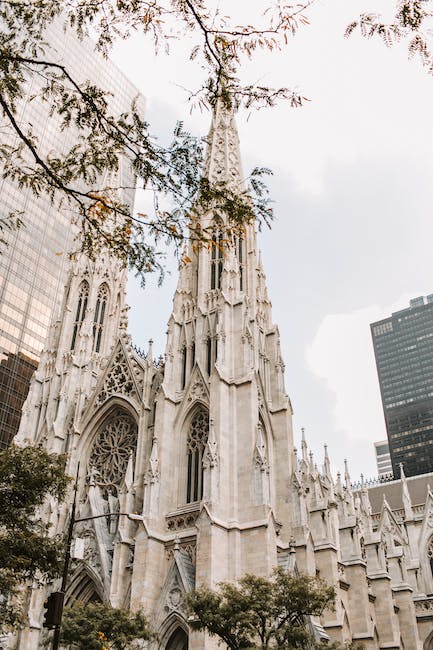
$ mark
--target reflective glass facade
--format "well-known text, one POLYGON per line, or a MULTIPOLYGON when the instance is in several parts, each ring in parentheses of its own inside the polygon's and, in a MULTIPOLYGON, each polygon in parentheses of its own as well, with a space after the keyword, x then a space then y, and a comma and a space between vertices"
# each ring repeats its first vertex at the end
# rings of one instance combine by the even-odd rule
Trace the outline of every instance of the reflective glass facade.
MULTIPOLYGON (((30 190, 20 189, 10 181, 0 179, 1 211, 3 217, 13 211, 21 211, 24 225, 20 230, 5 234, 9 246, 1 248, 0 263, 0 449, 8 444, 18 428, 22 405, 28 391, 29 380, 38 362, 51 320, 56 313, 61 300, 68 266, 68 253, 74 246, 75 226, 71 225, 72 209, 53 205, 48 197, 42 196, 36 199, 30 190)), ((127 110, 138 91, 114 65, 96 54, 90 41, 81 42, 71 33, 65 33, 59 23, 54 23, 47 32, 46 39, 55 50, 56 61, 67 63, 69 72, 79 80, 90 80, 114 94, 110 100, 110 111, 114 114, 127 110)), ((21 103, 19 110, 20 123, 26 129, 30 123, 44 150, 59 153, 69 149, 76 140, 77 133, 72 129, 60 132, 58 118, 47 116, 47 107, 37 99, 39 90, 37 82, 29 83, 26 100, 21 103)), ((134 178, 126 161, 121 167, 121 184, 129 188, 123 198, 132 206, 134 197, 134 178)), ((7 125, 0 123, 2 141, 15 142, 13 133, 7 125)), ((144 102, 140 99, 139 109, 144 111, 144 102)))
POLYGON ((428 296, 427 299, 419 298, 412 300, 409 308, 393 313, 391 317, 371 324, 371 328, 388 437, 394 476, 400 477, 399 463, 403 463, 404 470, 407 476, 421 474, 433 471, 433 296, 428 296))

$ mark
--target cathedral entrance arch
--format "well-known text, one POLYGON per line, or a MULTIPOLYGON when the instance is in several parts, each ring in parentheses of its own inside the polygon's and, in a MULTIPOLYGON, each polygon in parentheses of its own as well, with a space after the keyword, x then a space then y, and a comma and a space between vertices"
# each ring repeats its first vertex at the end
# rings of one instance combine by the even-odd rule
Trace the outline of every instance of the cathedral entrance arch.
POLYGON ((165 647, 165 650, 188 650, 188 636, 184 629, 180 627, 178 627, 169 638, 168 642, 165 647))

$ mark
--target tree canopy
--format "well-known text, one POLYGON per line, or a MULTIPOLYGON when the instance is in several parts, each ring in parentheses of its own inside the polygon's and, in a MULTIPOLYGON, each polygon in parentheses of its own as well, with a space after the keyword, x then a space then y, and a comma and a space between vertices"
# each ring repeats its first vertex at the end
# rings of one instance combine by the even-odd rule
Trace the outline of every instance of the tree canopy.
POLYGON ((38 447, 27 447, 23 448, 12 446, 0 453, 0 632, 19 623, 21 612, 19 600, 17 594, 19 585, 26 580, 41 580, 57 577, 61 571, 63 556, 63 546, 61 538, 49 536, 49 525, 38 511, 48 496, 60 500, 64 497, 68 481, 64 471, 64 457, 53 455, 38 447))
MULTIPOLYGON (((245 180, 244 187, 228 187, 224 182, 212 183, 202 178, 203 142, 192 137, 177 125, 171 145, 163 147, 149 134, 149 126, 134 104, 120 115, 110 113, 109 93, 94 83, 77 80, 64 62, 60 62, 45 36, 46 27, 54 20, 62 21, 66 29, 76 31, 78 38, 96 37, 96 48, 106 56, 114 41, 139 31, 152 38, 156 49, 169 46, 170 40, 191 32, 194 36, 190 58, 206 68, 209 80, 191 94, 193 104, 211 107, 219 97, 228 108, 234 104, 270 106, 280 99, 287 99, 293 107, 303 104, 303 97, 286 87, 270 88, 260 85, 241 85, 236 73, 244 57, 251 57, 259 49, 271 50, 282 47, 301 25, 307 22, 305 10, 314 0, 291 4, 267 0, 262 25, 235 24, 204 0, 100 0, 96 3, 91 0, 3 0, 0 4, 0 105, 4 124, 9 135, 0 145, 4 176, 22 187, 28 187, 37 196, 45 193, 54 201, 72 206, 81 220, 83 249, 92 256, 99 248, 107 246, 141 275, 161 267, 158 243, 172 244, 181 252, 186 241, 208 245, 211 237, 198 223, 196 216, 212 208, 215 220, 230 233, 257 219, 269 223, 272 213, 263 176, 269 170, 256 168, 245 180), (65 131, 72 127, 78 130, 78 139, 67 153, 44 152, 36 125, 26 125, 18 118, 19 108, 31 80, 36 80, 40 87, 39 98, 50 113, 61 117, 60 128, 65 131), (155 192, 153 214, 131 214, 130 206, 123 204, 111 187, 103 186, 104 172, 118 171, 120 159, 127 157, 142 186, 155 192)), ((3 213, 0 224, 4 228, 9 218, 25 220, 25 215, 3 213)))
POLYGON ((319 616, 326 607, 332 607, 334 600, 334 588, 327 585, 321 580, 304 575, 296 576, 278 568, 270 579, 248 574, 241 578, 238 585, 226 582, 220 583, 217 590, 202 588, 191 593, 188 597, 188 603, 192 613, 191 624, 195 629, 204 630, 220 639, 232 650, 259 648, 305 648, 307 642, 314 643, 306 619, 310 615, 319 616))
POLYGON ((392 20, 386 21, 379 13, 364 13, 347 27, 346 36, 350 36, 357 28, 365 38, 379 37, 387 46, 406 41, 410 58, 418 56, 422 63, 426 67, 429 74, 433 74, 433 0, 396 0, 395 10, 392 20))
POLYGON ((133 642, 137 640, 147 640, 151 638, 150 629, 146 618, 139 612, 133 614, 126 610, 112 607, 105 603, 92 603, 84 604, 78 602, 64 610, 61 631, 61 641, 63 645, 68 645, 85 650, 125 650, 131 647, 137 647, 133 642))

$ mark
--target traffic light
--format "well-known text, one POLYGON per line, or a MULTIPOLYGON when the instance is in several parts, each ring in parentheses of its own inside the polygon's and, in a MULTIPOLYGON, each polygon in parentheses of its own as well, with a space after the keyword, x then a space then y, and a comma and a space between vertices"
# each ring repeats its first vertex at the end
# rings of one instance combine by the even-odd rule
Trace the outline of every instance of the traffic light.
POLYGON ((45 600, 44 605, 45 610, 44 616, 43 627, 49 628, 53 628, 61 623, 62 613, 63 609, 64 593, 62 592, 54 592, 49 594, 47 599, 45 600))

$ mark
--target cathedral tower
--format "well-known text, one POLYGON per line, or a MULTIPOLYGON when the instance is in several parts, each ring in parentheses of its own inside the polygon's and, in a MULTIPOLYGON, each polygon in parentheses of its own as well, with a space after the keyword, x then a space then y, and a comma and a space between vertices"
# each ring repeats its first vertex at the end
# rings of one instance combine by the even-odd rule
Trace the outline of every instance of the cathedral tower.
MULTIPOLYGON (((247 572, 268 575, 278 562, 277 555, 288 558, 290 529, 280 523, 288 520, 288 488, 292 443, 290 404, 284 388, 278 329, 273 325, 262 265, 257 249, 254 225, 247 225, 243 234, 227 242, 215 227, 210 246, 188 251, 190 262, 182 264, 169 322, 163 381, 157 395, 152 444, 145 479, 143 506, 143 528, 137 535, 131 585, 131 607, 156 612, 156 623, 163 636, 171 634, 172 624, 166 610, 170 594, 190 587, 182 581, 182 574, 189 575, 192 584, 214 586, 222 580, 235 580, 247 572), (168 570, 161 597, 161 577, 169 550, 174 567, 185 561, 184 570, 168 570), (159 567, 159 571, 149 571, 148 566, 159 567)), ((233 114, 219 102, 215 109, 209 136, 205 169, 211 182, 223 179, 232 190, 242 189, 242 174, 237 133, 233 114)), ((193 632, 189 640, 189 648, 215 647, 215 641, 193 632)), ((202 228, 212 228, 212 213, 202 215, 202 228)), ((180 625, 189 634, 185 619, 180 625)), ((173 622, 182 614, 173 612, 173 622)))

